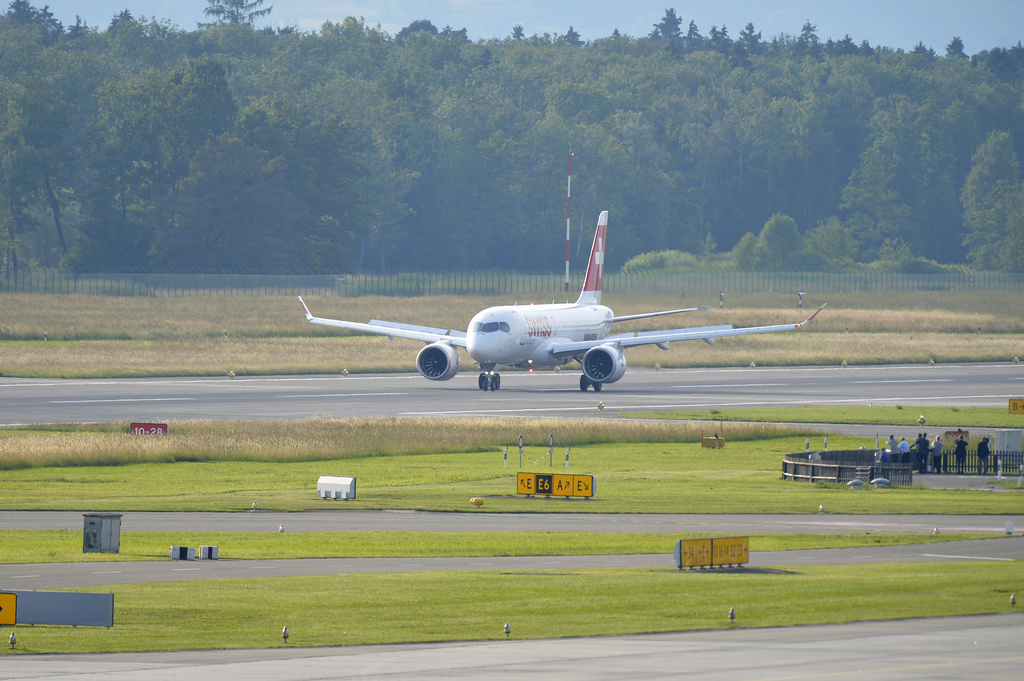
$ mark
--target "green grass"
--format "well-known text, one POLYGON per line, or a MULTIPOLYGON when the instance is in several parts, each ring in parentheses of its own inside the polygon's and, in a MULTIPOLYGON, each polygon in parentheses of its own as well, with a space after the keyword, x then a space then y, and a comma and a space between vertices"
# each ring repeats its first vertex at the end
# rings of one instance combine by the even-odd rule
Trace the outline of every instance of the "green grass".
MULTIPOLYGON (((68 530, 4 530, 0 564, 80 562, 111 562, 168 560, 168 546, 219 546, 219 558, 237 560, 404 557, 595 555, 613 555, 670 553, 677 540, 707 537, 699 533, 630 533, 512 532, 277 532, 269 524, 265 532, 121 532, 120 553, 82 553, 82 533, 68 530)), ((985 538, 979 533, 945 534, 903 534, 880 531, 836 534, 749 534, 751 551, 774 551, 883 546, 985 538)))
POLYGON ((778 570, 680 571, 673 569, 604 569, 565 571, 502 571, 369 574, 133 584, 91 590, 115 594, 114 628, 18 627, 18 654, 272 647, 282 645, 280 629, 289 627, 292 646, 327 646, 504 638, 501 628, 508 621, 515 639, 608 635, 729 628, 727 611, 734 606, 739 627, 788 626, 899 618, 967 615, 1010 611, 1009 594, 1020 588, 1020 567, 1013 562, 956 562, 782 568, 778 570))
POLYGON ((845 405, 841 407, 815 406, 750 409, 715 409, 626 413, 623 417, 649 419, 794 423, 875 424, 927 429, 942 426, 972 428, 1024 428, 1024 420, 1018 415, 1011 415, 1007 409, 965 407, 907 406, 861 406, 845 405), (925 418, 925 424, 919 424, 920 417, 925 418))
MULTIPOLYGON (((126 464, 114 466, 46 467, 0 471, 0 509, 118 511, 244 511, 256 500, 261 509, 290 511, 353 508, 478 512, 717 513, 814 513, 822 503, 833 513, 910 513, 985 514, 1018 513, 1022 496, 1014 490, 994 495, 970 490, 935 490, 922 487, 851 490, 844 485, 799 483, 780 479, 783 455, 804 450, 804 437, 790 437, 748 442, 730 442, 727 428, 725 450, 702 449, 697 443, 660 443, 600 444, 574 447, 569 472, 594 475, 595 495, 586 501, 516 495, 517 455, 510 452, 510 469, 503 468, 501 448, 480 452, 355 456, 337 460, 309 462, 231 461, 126 464), (316 481, 321 474, 357 477, 358 497, 350 501, 323 501, 316 494, 316 481), (469 503, 470 497, 485 497, 484 507, 475 510, 469 503)), ((873 439, 832 436, 831 449, 852 449, 873 445, 873 439)), ((526 472, 565 472, 558 459, 550 469, 546 457, 541 463, 523 461, 526 472)), ((546 449, 533 448, 528 454, 539 457, 546 449)))

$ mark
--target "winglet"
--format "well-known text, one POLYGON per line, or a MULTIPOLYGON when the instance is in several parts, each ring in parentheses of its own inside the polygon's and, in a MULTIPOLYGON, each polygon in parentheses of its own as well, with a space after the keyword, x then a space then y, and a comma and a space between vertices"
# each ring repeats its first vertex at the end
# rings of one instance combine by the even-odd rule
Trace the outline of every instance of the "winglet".
POLYGON ((298 299, 302 307, 307 320, 312 320, 313 316, 308 309, 301 296, 299 296, 298 299))
POLYGON ((800 328, 810 323, 827 305, 827 303, 825 303, 812 314, 808 319, 801 323, 796 325, 796 328, 800 328))

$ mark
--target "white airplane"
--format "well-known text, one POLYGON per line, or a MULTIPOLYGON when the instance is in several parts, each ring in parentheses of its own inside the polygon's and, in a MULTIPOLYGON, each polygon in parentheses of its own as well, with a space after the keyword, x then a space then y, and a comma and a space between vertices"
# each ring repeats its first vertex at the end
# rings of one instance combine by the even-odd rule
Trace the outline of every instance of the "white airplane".
POLYGON ((699 327, 608 335, 613 323, 704 309, 694 308, 671 310, 616 317, 610 308, 600 304, 601 298, 608 212, 600 213, 582 293, 575 303, 533 305, 508 305, 491 307, 475 314, 466 332, 376 320, 362 323, 314 317, 299 296, 306 318, 310 323, 426 342, 416 358, 416 368, 428 380, 449 380, 459 372, 461 359, 457 348, 464 348, 481 369, 477 386, 482 390, 499 390, 500 384, 499 367, 542 368, 560 366, 577 360, 583 369, 579 389, 601 391, 604 384, 617 382, 627 370, 623 349, 651 344, 667 350, 669 342, 700 339, 712 344, 715 337, 767 333, 797 329, 806 325, 823 309, 824 305, 802 323, 734 329, 731 325, 699 327))

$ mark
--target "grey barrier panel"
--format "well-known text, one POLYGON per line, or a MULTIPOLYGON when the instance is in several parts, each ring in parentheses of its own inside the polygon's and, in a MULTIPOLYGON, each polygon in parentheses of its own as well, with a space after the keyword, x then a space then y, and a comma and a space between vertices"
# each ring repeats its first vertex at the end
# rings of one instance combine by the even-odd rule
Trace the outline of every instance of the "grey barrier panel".
POLYGON ((12 591, 4 591, 17 595, 16 624, 113 627, 113 594, 42 591, 12 591))

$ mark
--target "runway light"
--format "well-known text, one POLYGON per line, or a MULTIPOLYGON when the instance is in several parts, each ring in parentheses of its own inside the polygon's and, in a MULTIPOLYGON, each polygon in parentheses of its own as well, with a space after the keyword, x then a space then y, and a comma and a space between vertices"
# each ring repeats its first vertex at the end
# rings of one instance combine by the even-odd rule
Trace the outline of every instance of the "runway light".
POLYGON ((940 532, 938 527, 935 527, 933 530, 933 534, 939 534, 940 532))
POLYGON ((1015 607, 1016 603, 1016 599, 1015 594, 1011 594, 1010 599, 1010 601, 1011 607, 1015 607))
POLYGON ((921 425, 925 425, 926 421, 925 417, 922 415, 920 415, 918 420, 918 424, 921 425))
POLYGON ((254 511, 256 511, 258 507, 257 502, 253 500, 251 510, 254 511))
POLYGON ((280 533, 284 533, 284 528, 283 524, 280 524, 278 532, 280 533))
POLYGON ((285 626, 282 631, 281 635, 283 640, 286 644, 288 643, 289 635, 289 631, 287 627, 288 626, 285 626))
POLYGON ((823 504, 820 504, 819 507, 819 513, 823 513, 825 509, 823 504))
POLYGON ((935 364, 934 359, 930 359, 929 361, 929 365, 933 366, 935 364))
POLYGON ((730 625, 734 623, 735 617, 735 612, 734 608, 730 608, 728 615, 730 621, 730 625))
POLYGON ((507 639, 510 635, 511 629, 511 627, 509 623, 505 623, 503 629, 503 630, 505 632, 507 639))
POLYGON ((235 373, 233 371, 229 371, 228 373, 228 377, 230 378, 234 378, 235 377, 235 373))
POLYGON ((14 649, 17 642, 17 638, 15 633, 13 630, 10 634, 9 638, 10 646, 12 650, 14 649))
POLYGON ((599 402, 597 406, 598 410, 602 410, 605 408, 603 402, 599 402))
POLYGON ((753 362, 751 362, 749 366, 751 367, 749 368, 755 368, 756 366, 757 365, 753 362))

